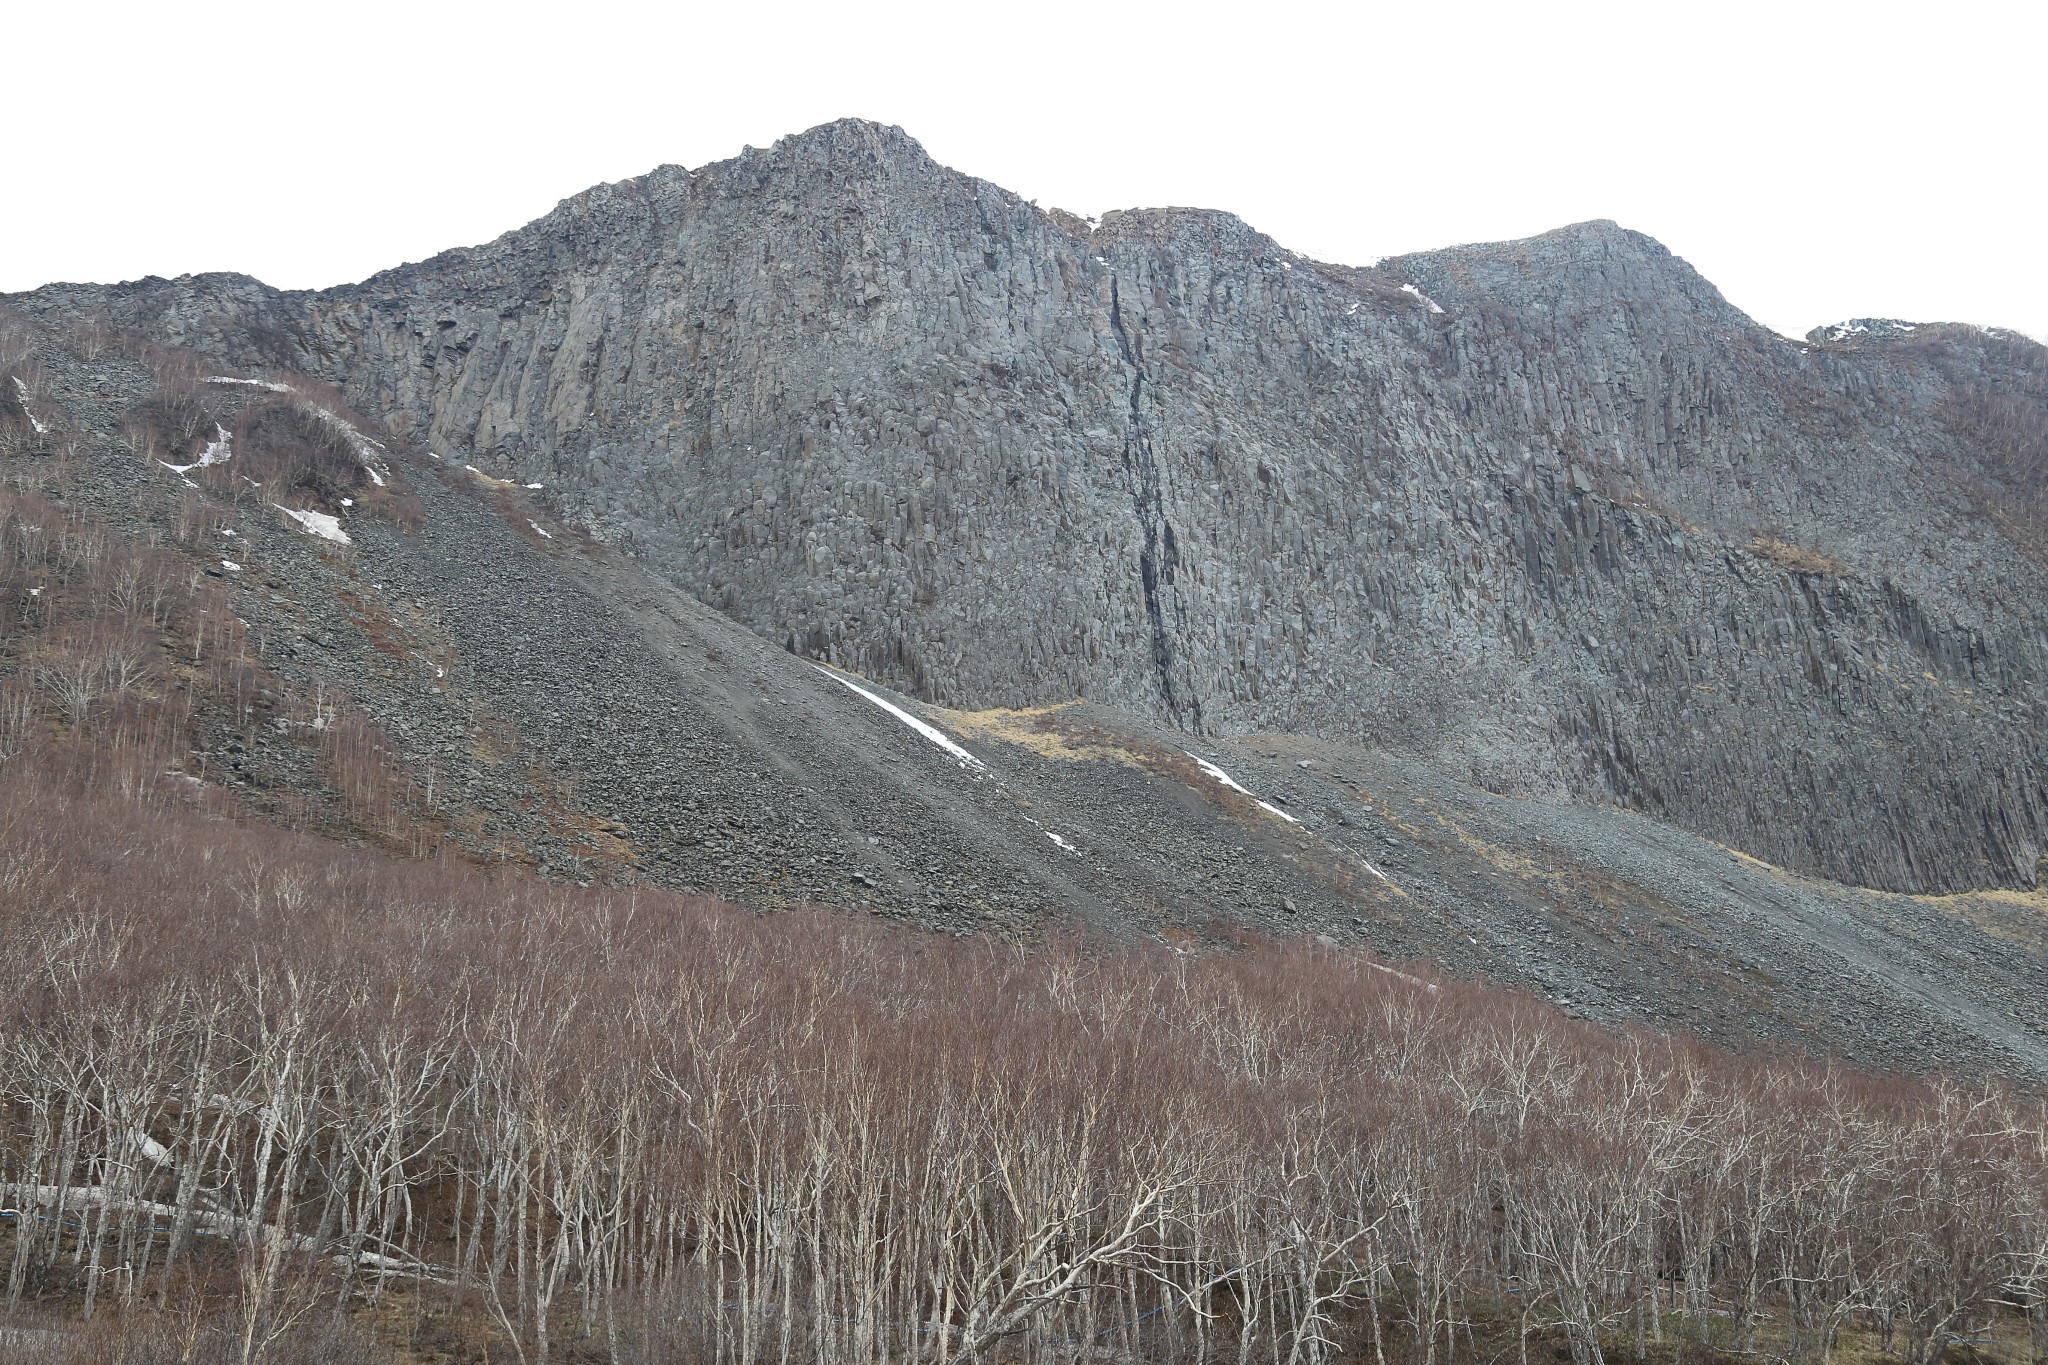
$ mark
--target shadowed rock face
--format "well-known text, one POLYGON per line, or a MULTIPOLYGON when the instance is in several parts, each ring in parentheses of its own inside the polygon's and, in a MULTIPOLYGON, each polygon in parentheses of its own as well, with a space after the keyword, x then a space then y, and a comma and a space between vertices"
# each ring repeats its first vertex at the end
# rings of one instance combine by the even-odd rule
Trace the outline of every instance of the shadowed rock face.
POLYGON ((92 307, 237 365, 282 365, 332 380, 420 446, 548 489, 602 536, 771 640, 953 706, 1019 706, 1082 696, 1214 735, 1281 729, 1395 749, 1499 793, 1614 801, 1806 872, 1896 890, 2032 883, 2048 841, 2048 582, 2002 504, 2039 452, 1991 449, 1964 407, 1987 391, 2039 405, 2048 351, 1974 328, 1881 326, 1801 345, 1759 328, 1656 242, 1604 222, 1347 269, 1298 258, 1227 214, 1168 208, 1112 214, 1093 227, 932 163, 901 131, 848 120, 696 172, 674 167, 587 192, 499 241, 326 292, 280 293, 238 276, 47 289, 14 302, 44 316, 92 307))

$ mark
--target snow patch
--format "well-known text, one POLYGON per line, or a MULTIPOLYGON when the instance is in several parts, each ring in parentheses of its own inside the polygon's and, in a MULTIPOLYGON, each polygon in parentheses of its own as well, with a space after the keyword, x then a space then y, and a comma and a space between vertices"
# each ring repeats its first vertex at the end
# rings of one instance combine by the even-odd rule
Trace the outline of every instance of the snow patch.
POLYGON ((283 393, 291 391, 287 385, 276 382, 227 376, 209 376, 203 382, 220 385, 242 385, 260 388, 273 392, 283 393))
POLYGON ((37 434, 47 434, 49 428, 38 419, 28 405, 28 391, 20 376, 14 376, 13 381, 24 414, 37 434))
POLYGON ((275 503, 271 504, 296 522, 309 534, 341 544, 351 544, 351 539, 341 527, 338 518, 329 514, 291 509, 275 503))
POLYGON ((1184 749, 1185 754, 1196 762, 1206 774, 1223 785, 1251 798, 1261 808, 1290 824, 1300 824, 1299 820, 1260 798, 1243 786, 1218 766, 1184 749))
POLYGON ((1196 762, 1205 773, 1227 787, 1249 796, 1254 795, 1218 766, 1184 749, 1185 754, 1196 762))
POLYGON ((1426 306, 1432 314, 1442 314, 1446 311, 1441 306, 1412 283, 1408 283, 1401 286, 1403 291, 1411 294, 1426 306))
POLYGON ((1815 329, 1820 340, 1833 342, 1846 340, 1852 337, 1866 334, 1875 337, 1908 333, 1917 330, 1917 325, 1897 319, 1883 318, 1860 318, 1847 320, 1815 329))
POLYGON ((1414 976, 1394 968, 1367 960, 1364 965, 1376 970, 1393 976, 1412 985, 1419 986, 1429 993, 1437 993, 1440 989, 1436 984, 1426 982, 1414 976))
POLYGON ((1395 885, 1390 878, 1367 859, 1348 846, 1337 845, 1353 857, 1373 875, 1389 886, 1395 885))
POLYGON ((383 487, 388 473, 388 454, 382 445, 368 437, 352 424, 317 404, 307 403, 306 407, 320 420, 335 430, 349 445, 361 466, 378 487, 383 487))
POLYGON ((225 463, 232 458, 231 437, 224 427, 216 423, 217 438, 210 442, 194 462, 184 465, 177 465, 164 460, 158 462, 184 479, 193 470, 225 463))
POLYGON ((223 568, 230 572, 241 572, 243 567, 240 563, 223 558, 220 562, 223 568))
POLYGON ((891 714, 934 744, 948 752, 963 769, 985 774, 989 771, 987 765, 935 727, 879 696, 859 686, 837 672, 815 664, 814 668, 891 714))
POLYGON ((496 477, 472 463, 464 465, 465 470, 481 482, 490 487, 500 489, 511 489, 519 486, 514 482, 496 477))
POLYGON ((543 528, 535 521, 529 518, 529 525, 542 537, 546 539, 553 539, 552 535, 543 528))
POLYGON ((1032 817, 1025 815, 1023 819, 1041 832, 1060 849, 1076 857, 1083 856, 1080 850, 1070 843, 1058 833, 1048 828, 1032 817))

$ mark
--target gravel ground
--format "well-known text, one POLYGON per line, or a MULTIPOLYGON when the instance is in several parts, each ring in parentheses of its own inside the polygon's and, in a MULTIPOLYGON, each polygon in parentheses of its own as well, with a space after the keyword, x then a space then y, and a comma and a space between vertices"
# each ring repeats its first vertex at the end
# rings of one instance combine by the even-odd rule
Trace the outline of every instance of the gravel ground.
MULTIPOLYGON (((431 603, 456 659, 455 689, 509 722, 550 771, 573 780, 575 807, 617 833, 636 876, 761 904, 844 903, 945 930, 1023 929, 1048 917, 1132 931, 1208 930, 1218 919, 1275 933, 1313 933, 1532 987, 1589 1017, 1687 1029, 1741 1047, 1817 1046, 1881 1066, 1971 1065, 2048 1076, 2048 955, 2040 938, 2048 903, 2009 894, 1930 899, 1869 892, 1796 877, 1618 808, 1500 799, 1388 755, 1291 736, 1201 741, 1101 707, 1062 708, 1049 724, 1073 746, 1107 734, 1111 758, 1055 757, 1010 740, 867 682, 867 691, 948 731, 987 767, 977 772, 814 664, 783 652, 605 550, 532 545, 482 501, 423 479, 430 529, 416 538, 367 527, 357 567, 392 598, 431 603), (1185 748, 1301 823, 1228 799, 1214 779, 1156 762, 1185 748)), ((510 824, 504 843, 555 869, 577 870, 557 834, 510 824)), ((472 764, 459 779, 494 811, 519 805, 505 770, 472 764)), ((419 731, 416 702, 394 689, 372 701, 403 738, 419 731)), ((465 743, 460 731, 437 741, 446 755, 465 743)))

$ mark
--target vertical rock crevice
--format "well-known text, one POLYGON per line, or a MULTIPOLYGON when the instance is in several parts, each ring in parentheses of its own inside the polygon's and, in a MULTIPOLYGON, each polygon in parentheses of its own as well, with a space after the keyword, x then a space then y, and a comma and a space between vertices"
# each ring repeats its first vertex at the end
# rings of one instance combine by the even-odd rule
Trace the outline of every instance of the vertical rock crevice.
POLYGON ((1163 709, 1174 724, 1202 733, 1202 710, 1199 698, 1176 685, 1177 639, 1162 599, 1174 589, 1179 565, 1178 543, 1165 511, 1160 471, 1151 440, 1144 408, 1145 370, 1122 316, 1119 278, 1111 269, 1109 322, 1123 362, 1130 372, 1128 431, 1120 454, 1124 468, 1132 477, 1133 508, 1141 539, 1139 566, 1143 605, 1150 636, 1150 650, 1163 709))

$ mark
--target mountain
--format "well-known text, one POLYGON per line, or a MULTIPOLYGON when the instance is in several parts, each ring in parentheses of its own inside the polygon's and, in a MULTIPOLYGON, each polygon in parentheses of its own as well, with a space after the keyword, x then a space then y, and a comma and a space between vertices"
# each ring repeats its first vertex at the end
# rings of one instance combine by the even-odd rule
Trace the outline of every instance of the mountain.
MULTIPOLYGON (((1226 213, 1134 209, 1089 223, 936 165, 900 130, 845 120, 719 164, 593 188, 505 238, 328 291, 281 292, 239 275, 50 287, 4 301, 31 336, 38 421, 79 435, 67 502, 135 535, 162 535, 186 492, 233 514, 179 542, 210 562, 279 695, 337 687, 366 708, 452 845, 581 879, 641 878, 764 904, 847 903, 953 930, 1017 929, 1053 915, 1149 931, 1226 920, 1359 942, 1538 987, 1584 1011, 1929 1065, 1959 1058, 2048 1072, 2039 883, 2048 846, 2047 351, 1974 326, 1863 322, 1791 342, 1754 324, 1659 244, 1609 223, 1343 268, 1295 256, 1226 213), (284 425, 310 450, 343 419, 382 452, 324 481, 279 472, 284 425), (213 440, 270 465, 193 464, 213 440), (133 458, 139 420, 171 459, 133 458)), ((199 777, 261 802, 307 781, 295 731, 312 720, 213 720, 199 777)))
POLYGON ((332 381, 414 444, 553 491, 564 513, 770 640, 950 706, 1031 706, 1085 697, 1204 735, 1281 730, 1390 746, 1504 794, 1614 802, 1817 876, 1909 892, 2030 884, 2048 844, 2048 746, 2043 743, 2044 587, 2039 547, 1992 513, 2005 500, 2040 496, 2039 428, 2029 488, 1971 433, 1970 396, 2024 387, 2042 412, 2044 352, 2024 339, 1965 327, 1865 330, 1795 344, 1758 327, 1656 242, 1606 223, 1344 269, 1297 257, 1227 214, 1175 209, 1112 213, 1094 227, 936 165, 901 131, 848 120, 695 172, 676 167, 589 191, 499 241, 322 293, 279 293, 231 276, 41 292, 26 307, 90 307, 245 367, 281 366, 332 381))

